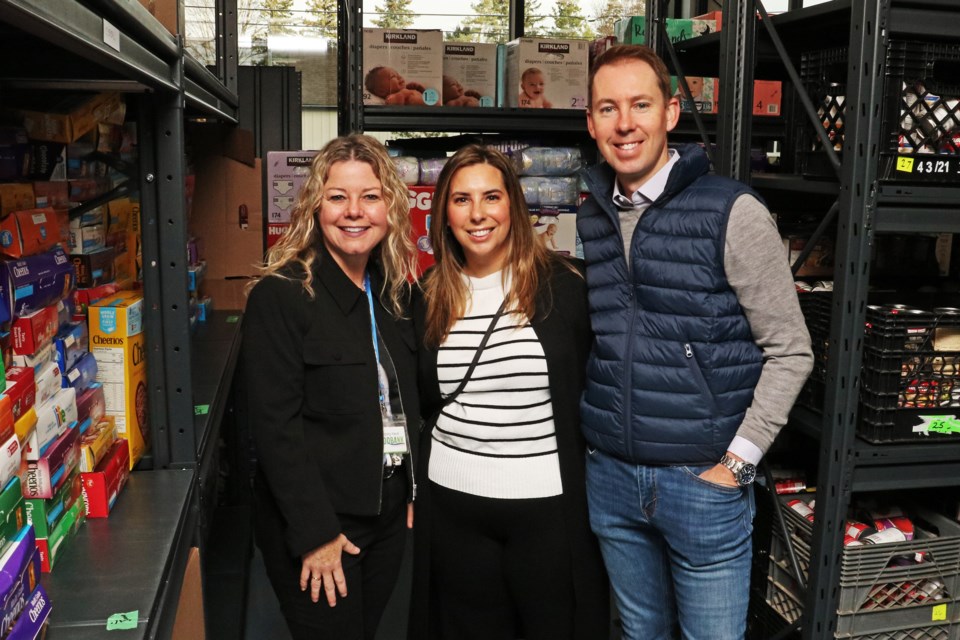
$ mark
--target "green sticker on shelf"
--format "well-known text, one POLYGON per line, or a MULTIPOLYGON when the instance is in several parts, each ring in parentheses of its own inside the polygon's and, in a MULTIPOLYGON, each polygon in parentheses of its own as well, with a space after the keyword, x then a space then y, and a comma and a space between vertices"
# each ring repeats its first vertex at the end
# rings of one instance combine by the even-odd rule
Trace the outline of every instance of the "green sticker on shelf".
POLYGON ((112 614, 107 620, 106 625, 106 630, 126 630, 136 628, 138 623, 138 610, 128 612, 112 614))
POLYGON ((947 621, 947 604, 940 604, 942 605, 937 605, 932 608, 932 621, 947 621))
POLYGON ((226 322, 229 323, 237 323, 239 319, 239 316, 235 315, 231 315, 226 318, 226 322))
POLYGON ((208 404, 201 405, 195 405, 195 415, 207 415, 209 412, 209 408, 210 408, 208 404))
POLYGON ((922 423, 913 427, 911 431, 927 436, 931 433, 954 434, 960 434, 960 422, 956 415, 928 415, 924 416, 919 416, 922 421, 922 423))

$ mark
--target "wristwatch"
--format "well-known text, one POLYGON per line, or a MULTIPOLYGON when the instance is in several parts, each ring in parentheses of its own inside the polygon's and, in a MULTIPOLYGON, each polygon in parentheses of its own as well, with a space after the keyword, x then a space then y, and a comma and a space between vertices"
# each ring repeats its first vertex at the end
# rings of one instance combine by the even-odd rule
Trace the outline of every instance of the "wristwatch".
POLYGON ((756 476, 756 468, 753 464, 740 460, 736 459, 724 454, 720 460, 720 464, 730 469, 734 475, 738 485, 742 487, 751 484, 754 480, 756 476))

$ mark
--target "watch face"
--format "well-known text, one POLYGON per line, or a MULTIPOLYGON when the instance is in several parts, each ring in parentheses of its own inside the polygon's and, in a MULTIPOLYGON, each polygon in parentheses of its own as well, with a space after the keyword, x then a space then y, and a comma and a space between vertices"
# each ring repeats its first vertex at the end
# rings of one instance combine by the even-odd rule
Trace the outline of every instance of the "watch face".
POLYGON ((748 485, 754 481, 756 474, 756 467, 751 464, 744 464, 741 468, 737 476, 737 481, 739 485, 744 486, 748 485))

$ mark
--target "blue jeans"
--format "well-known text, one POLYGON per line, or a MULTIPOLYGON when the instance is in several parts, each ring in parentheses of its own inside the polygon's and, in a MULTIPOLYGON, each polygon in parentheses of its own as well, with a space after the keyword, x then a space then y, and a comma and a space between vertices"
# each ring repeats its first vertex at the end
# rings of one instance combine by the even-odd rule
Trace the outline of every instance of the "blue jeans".
POLYGON ((670 640, 679 636, 686 640, 742 640, 745 634, 752 554, 751 537, 755 507, 752 488, 723 487, 700 479, 698 475, 713 465, 689 466, 651 466, 631 464, 590 448, 587 453, 586 472, 591 527, 597 536, 613 588, 622 623, 624 640, 670 640))

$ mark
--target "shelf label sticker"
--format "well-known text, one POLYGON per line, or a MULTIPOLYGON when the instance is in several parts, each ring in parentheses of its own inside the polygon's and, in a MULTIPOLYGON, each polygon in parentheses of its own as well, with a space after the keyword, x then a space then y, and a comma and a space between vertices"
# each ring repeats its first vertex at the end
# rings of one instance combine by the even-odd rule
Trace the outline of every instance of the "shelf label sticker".
POLYGON ((239 316, 235 315, 231 315, 226 318, 226 322, 229 323, 237 323, 239 319, 239 316))
POLYGON ((120 33, 117 28, 106 20, 103 20, 103 41, 108 46, 119 52, 120 50, 120 33))
POLYGON ((896 170, 898 171, 910 173, 913 171, 914 159, 910 157, 897 157, 896 170))
POLYGON ((207 403, 203 405, 195 405, 194 412, 195 410, 195 415, 208 415, 210 407, 207 403))
POLYGON ((924 416, 918 416, 922 421, 921 425, 912 426, 912 432, 927 436, 931 433, 952 434, 960 434, 960 420, 958 420, 956 415, 928 415, 924 416))
POLYGON ((937 605, 932 608, 932 621, 947 621, 947 604, 940 604, 942 605, 937 605))
POLYGON ((121 630, 136 629, 138 622, 138 610, 128 612, 112 614, 107 620, 106 625, 106 630, 121 630))

